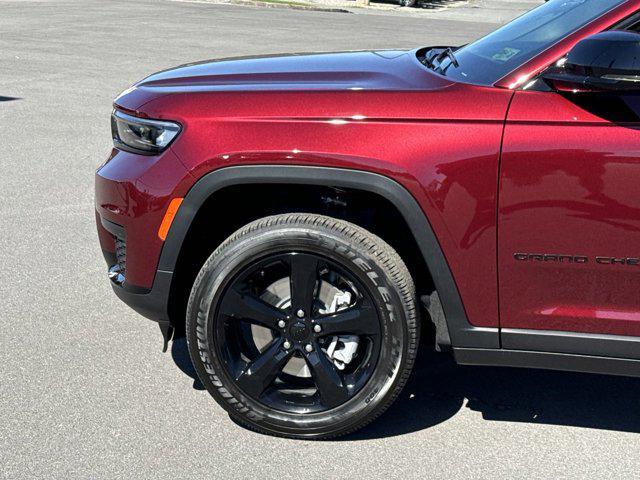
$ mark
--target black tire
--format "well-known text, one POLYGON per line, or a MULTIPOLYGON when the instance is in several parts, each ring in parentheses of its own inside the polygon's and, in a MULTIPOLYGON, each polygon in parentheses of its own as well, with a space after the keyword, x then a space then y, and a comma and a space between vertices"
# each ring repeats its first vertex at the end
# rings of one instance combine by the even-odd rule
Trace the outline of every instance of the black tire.
MULTIPOLYGON (((390 406, 404 386, 411 372, 417 351, 419 332, 414 283, 401 257, 382 239, 353 224, 324 216, 309 214, 284 214, 264 218, 249 224, 229 237, 206 261, 194 283, 187 307, 186 332, 190 355, 199 377, 212 396, 237 422, 259 432, 294 438, 318 439, 334 437, 352 432, 371 422, 390 406), (292 255, 316 255, 340 266, 369 294, 380 325, 376 363, 368 360, 367 366, 374 365, 367 380, 345 403, 315 413, 297 413, 274 408, 242 390, 231 372, 225 351, 231 347, 216 340, 216 334, 229 324, 221 319, 218 310, 231 284, 241 271, 266 258, 288 252, 292 255)), ((324 394, 318 383, 317 392, 321 398, 324 394)), ((318 280, 317 289, 319 296, 320 284, 318 280)))

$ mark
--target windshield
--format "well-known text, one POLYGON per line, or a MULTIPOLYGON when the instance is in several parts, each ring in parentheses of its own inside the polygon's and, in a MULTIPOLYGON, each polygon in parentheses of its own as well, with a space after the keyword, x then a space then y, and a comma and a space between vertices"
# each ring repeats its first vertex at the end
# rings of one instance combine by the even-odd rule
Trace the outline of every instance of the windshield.
POLYGON ((613 8, 626 2, 626 0, 551 0, 483 38, 456 51, 457 67, 450 57, 440 63, 438 70, 447 76, 462 82, 484 85, 491 85, 573 32, 601 16, 613 8))

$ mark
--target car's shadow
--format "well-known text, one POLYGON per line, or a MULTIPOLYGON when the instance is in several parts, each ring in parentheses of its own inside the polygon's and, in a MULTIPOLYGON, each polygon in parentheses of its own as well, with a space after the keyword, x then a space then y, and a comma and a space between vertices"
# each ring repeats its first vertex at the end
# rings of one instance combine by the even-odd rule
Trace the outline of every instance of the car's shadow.
MULTIPOLYGON (((457 366, 449 356, 432 353, 419 355, 413 375, 397 400, 383 416, 365 428, 342 439, 351 441, 394 436, 425 429, 446 421, 463 408, 480 412, 485 420, 560 425, 640 433, 640 379, 621 377, 519 369, 457 366)), ((191 363, 184 338, 173 341, 171 352, 176 365, 194 380, 193 388, 204 390, 191 363)))
POLYGON ((196 390, 205 390, 204 386, 199 379, 190 358, 187 345, 186 338, 183 336, 173 340, 171 344, 171 356, 175 363, 182 372, 193 379, 193 388, 196 390))

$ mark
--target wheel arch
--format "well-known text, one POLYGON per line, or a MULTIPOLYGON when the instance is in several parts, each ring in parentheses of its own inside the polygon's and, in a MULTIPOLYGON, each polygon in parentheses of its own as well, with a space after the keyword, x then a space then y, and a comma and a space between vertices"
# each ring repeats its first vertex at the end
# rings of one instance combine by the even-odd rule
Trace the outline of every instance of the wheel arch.
POLYGON ((329 167, 280 165, 268 166, 253 165, 225 167, 206 174, 195 183, 184 199, 173 221, 160 256, 157 272, 166 275, 175 271, 183 245, 193 222, 201 207, 214 195, 225 188, 243 185, 276 184, 328 186, 352 189, 371 193, 384 198, 398 210, 406 223, 429 271, 441 304, 451 342, 455 347, 499 348, 498 329, 475 327, 469 323, 456 283, 436 236, 424 212, 409 191, 393 179, 373 172, 329 167))

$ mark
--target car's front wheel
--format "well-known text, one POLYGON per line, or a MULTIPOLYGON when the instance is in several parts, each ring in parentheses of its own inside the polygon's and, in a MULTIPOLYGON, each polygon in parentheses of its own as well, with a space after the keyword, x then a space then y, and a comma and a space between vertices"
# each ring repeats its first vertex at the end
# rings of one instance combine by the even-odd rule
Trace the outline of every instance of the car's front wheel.
POLYGON ((328 217, 308 214, 287 214, 261 219, 242 228, 223 243, 204 264, 193 286, 187 310, 187 339, 192 360, 200 378, 213 397, 239 422, 259 431, 292 437, 325 438, 352 432, 373 420, 391 404, 405 383, 414 362, 418 340, 415 292, 411 276, 399 255, 383 240, 358 226, 328 217))

